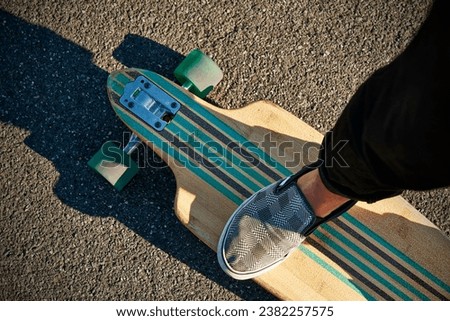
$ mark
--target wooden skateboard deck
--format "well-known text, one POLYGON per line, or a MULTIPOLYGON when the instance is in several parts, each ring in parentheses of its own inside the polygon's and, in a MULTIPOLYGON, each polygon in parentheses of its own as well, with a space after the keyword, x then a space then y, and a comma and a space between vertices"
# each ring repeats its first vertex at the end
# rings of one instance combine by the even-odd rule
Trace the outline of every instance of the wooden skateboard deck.
MULTIPOLYGON (((108 79, 108 94, 112 105, 119 118, 146 143, 170 166, 176 177, 177 190, 174 208, 179 219, 190 231, 215 251, 220 234, 227 220, 242 201, 261 188, 294 172, 317 158, 322 135, 293 115, 270 102, 260 101, 240 109, 228 110, 215 107, 161 76, 150 71, 135 69, 128 69, 112 73, 108 79), (162 130, 153 129, 119 102, 126 85, 140 76, 161 89, 180 104, 180 109, 162 130)), ((359 203, 338 219, 317 229, 282 265, 254 280, 280 299, 290 300, 450 300, 450 241, 442 232, 400 196, 371 204, 359 203)))

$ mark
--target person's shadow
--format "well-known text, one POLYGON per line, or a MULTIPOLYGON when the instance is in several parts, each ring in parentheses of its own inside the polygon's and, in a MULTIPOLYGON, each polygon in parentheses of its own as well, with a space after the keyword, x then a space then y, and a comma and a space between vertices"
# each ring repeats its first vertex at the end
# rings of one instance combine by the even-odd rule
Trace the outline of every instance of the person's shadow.
MULTIPOLYGON (((215 253, 202 243, 182 225, 176 217, 173 209, 176 187, 174 175, 158 158, 145 159, 146 166, 121 193, 117 192, 102 178, 88 168, 87 162, 105 141, 114 140, 122 142, 130 133, 115 115, 108 101, 106 90, 107 73, 93 64, 89 52, 49 30, 26 22, 0 10, 0 121, 26 130, 29 134, 25 140, 26 145, 53 163, 60 175, 53 191, 61 201, 84 214, 99 217, 113 217, 147 241, 245 300, 272 300, 276 298, 251 281, 235 281, 224 274, 217 263, 215 253), (14 31, 20 29, 25 37, 14 37, 14 31)), ((172 80, 172 72, 182 59, 182 55, 153 41, 134 35, 128 35, 114 53, 115 58, 127 66, 152 70, 172 80)), ((350 275, 349 280, 358 290, 368 288, 385 299, 390 299, 389 295, 376 288, 380 280, 372 281, 349 264, 352 256, 340 258, 343 251, 330 246, 329 227, 320 227, 317 235, 313 234, 307 243, 334 261, 350 275)), ((390 222, 401 222, 402 231, 385 234, 385 239, 414 236, 436 236, 436 244, 440 239, 438 233, 433 228, 405 219, 387 211, 381 215, 359 208, 358 220, 376 221, 375 225, 387 231, 391 230, 390 222)), ((409 270, 369 243, 353 228, 344 225, 345 219, 335 223, 339 230, 355 239, 354 243, 364 249, 368 248, 395 269, 427 287, 421 276, 411 275, 409 270)), ((146 150, 141 148, 138 157, 143 160, 146 150)), ((443 294, 439 291, 437 297, 448 298, 448 291, 443 294)), ((444 278, 444 283, 448 284, 449 277, 448 272, 444 278)), ((448 262, 448 257, 440 258, 440 262, 448 262)), ((391 244, 398 244, 402 240, 397 240, 391 244)), ((284 137, 288 142, 291 137, 284 137)))
MULTIPOLYGON (((178 221, 173 212, 173 204, 176 186, 173 174, 159 159, 154 159, 151 168, 144 169, 122 192, 118 192, 87 167, 87 162, 106 140, 124 141, 123 136, 128 136, 128 130, 116 116, 108 101, 106 90, 107 73, 92 63, 92 56, 90 52, 45 28, 31 24, 0 10, 1 31, 0 36, 0 121, 27 130, 30 134, 25 140, 26 145, 53 163, 60 175, 54 189, 55 194, 64 203, 85 214, 100 217, 113 217, 146 240, 237 295, 246 300, 274 300, 275 298, 253 282, 235 281, 224 274, 217 263, 215 253, 195 237, 178 221), (13 37, 15 30, 21 30, 26 37, 13 37)), ((182 55, 153 41, 130 35, 116 52, 117 56, 125 65, 150 69, 170 78, 173 69, 183 59, 182 55)))

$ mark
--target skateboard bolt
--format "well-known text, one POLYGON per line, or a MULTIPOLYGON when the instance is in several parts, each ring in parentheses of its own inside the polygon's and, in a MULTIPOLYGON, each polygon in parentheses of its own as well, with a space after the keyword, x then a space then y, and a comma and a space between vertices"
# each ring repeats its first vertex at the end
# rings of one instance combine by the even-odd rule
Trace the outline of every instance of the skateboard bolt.
POLYGON ((170 106, 173 108, 175 108, 179 105, 175 102, 172 102, 170 106))
POLYGON ((146 82, 144 85, 144 86, 147 90, 150 86, 150 84, 146 82))
POLYGON ((133 102, 129 102, 128 105, 129 108, 133 108, 134 107, 134 103, 133 102))

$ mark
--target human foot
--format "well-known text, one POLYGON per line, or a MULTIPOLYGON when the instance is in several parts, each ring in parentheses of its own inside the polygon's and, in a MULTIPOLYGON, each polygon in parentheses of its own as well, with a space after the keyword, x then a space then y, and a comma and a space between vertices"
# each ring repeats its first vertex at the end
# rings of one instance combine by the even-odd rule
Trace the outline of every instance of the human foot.
POLYGON ((298 178, 297 183, 298 188, 301 190, 311 207, 317 217, 324 218, 333 211, 341 206, 350 200, 340 195, 335 194, 328 190, 323 183, 320 177, 318 168, 311 171, 306 173, 298 178))
POLYGON ((262 189, 243 202, 229 219, 220 237, 217 252, 219 264, 226 273, 236 279, 244 280, 258 276, 273 268, 285 260, 292 251, 311 233, 320 225, 335 217, 340 215, 354 205, 354 201, 343 201, 330 195, 314 195, 316 188, 322 188, 319 182, 315 181, 315 172, 320 163, 316 163, 304 168, 299 172, 262 189), (321 206, 319 201, 329 199, 337 204, 337 210, 327 211, 332 207, 321 206), (301 189, 304 188, 316 208, 323 217, 315 216, 314 208, 301 189), (312 173, 303 179, 308 173, 312 173))

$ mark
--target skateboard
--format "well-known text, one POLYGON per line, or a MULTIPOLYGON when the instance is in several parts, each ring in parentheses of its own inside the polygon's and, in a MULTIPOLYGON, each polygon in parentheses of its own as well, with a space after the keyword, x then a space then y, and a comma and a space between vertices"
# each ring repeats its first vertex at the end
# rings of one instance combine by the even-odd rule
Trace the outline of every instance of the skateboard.
MULTIPOLYGON (((174 211, 181 222, 202 241, 215 251, 219 237, 225 224, 236 208, 247 198, 261 188, 296 171, 317 159, 322 134, 280 107, 268 101, 258 101, 243 108, 227 110, 212 105, 203 99, 221 79, 223 75, 218 66, 207 56, 197 49, 190 53, 174 72, 179 85, 151 71, 139 69, 126 69, 111 73, 107 81, 108 96, 115 113, 134 134, 124 148, 106 142, 89 162, 89 166, 99 173, 120 191, 139 170, 131 155, 139 143, 144 142, 168 164, 176 178, 176 197, 174 203, 174 211)), ((398 196, 372 204, 359 202, 347 213, 320 227, 284 262, 276 268, 253 280, 279 298, 285 300, 450 300, 450 240, 434 225, 403 198, 398 196)))

